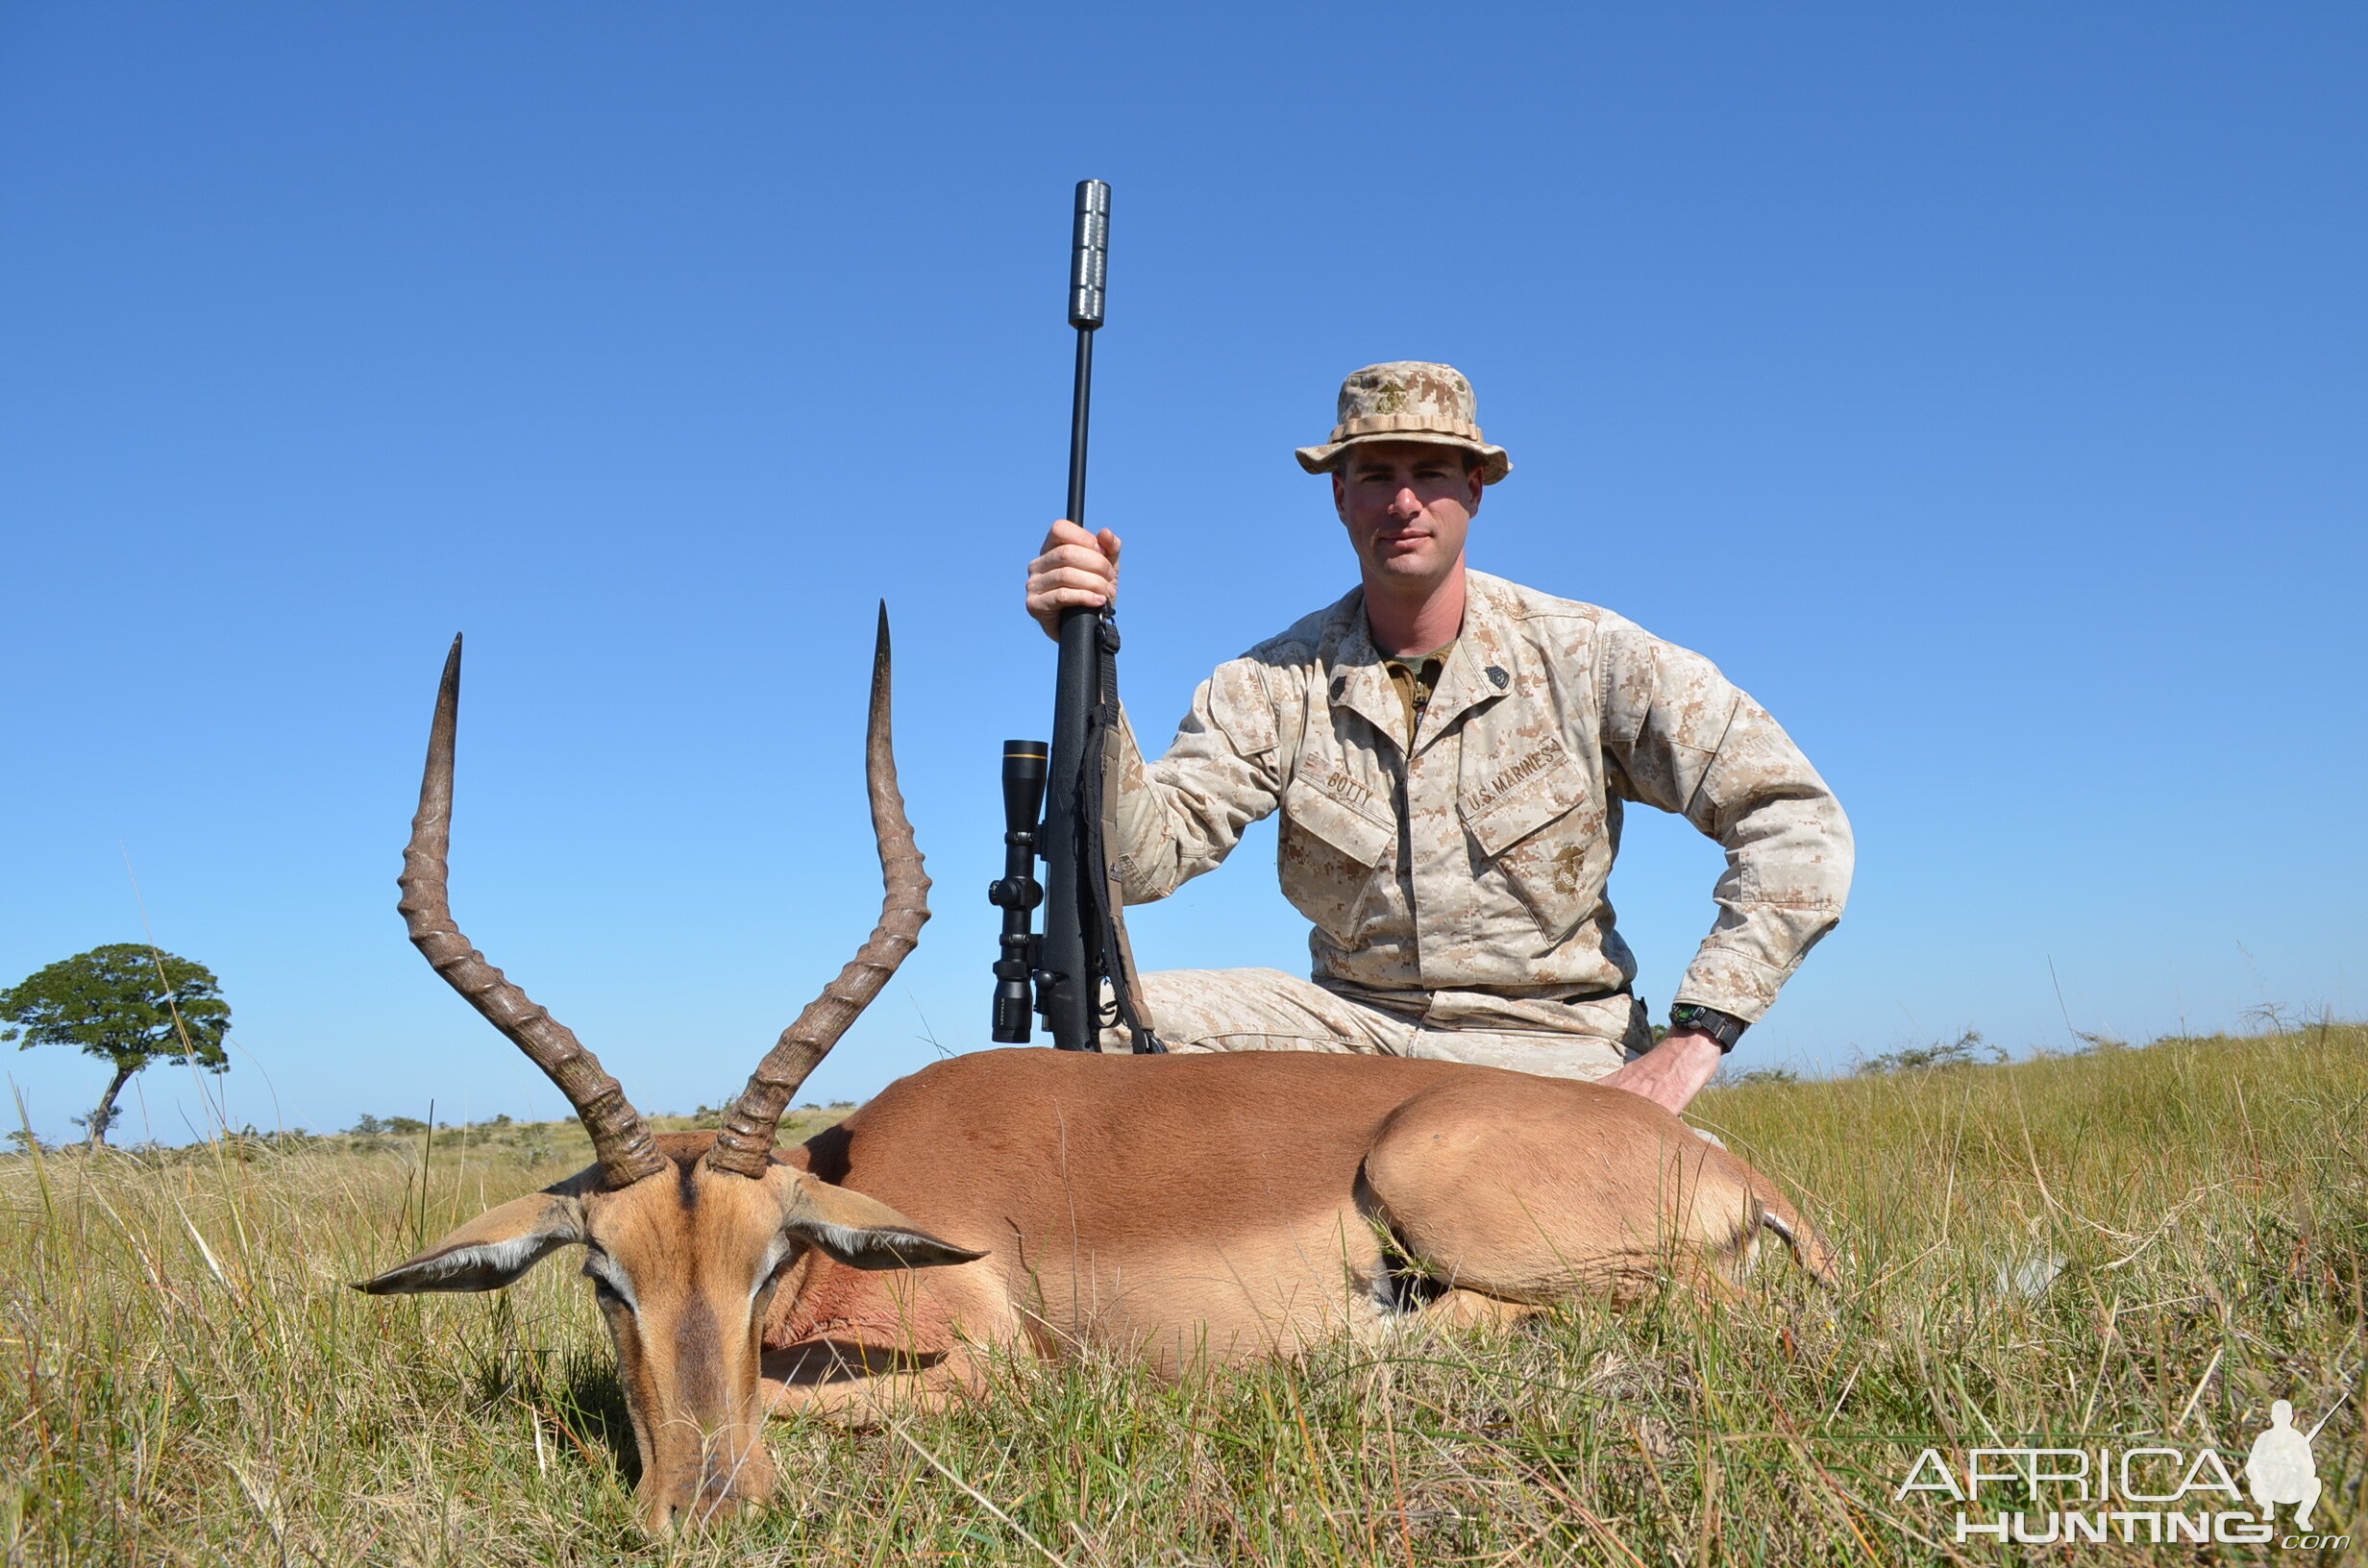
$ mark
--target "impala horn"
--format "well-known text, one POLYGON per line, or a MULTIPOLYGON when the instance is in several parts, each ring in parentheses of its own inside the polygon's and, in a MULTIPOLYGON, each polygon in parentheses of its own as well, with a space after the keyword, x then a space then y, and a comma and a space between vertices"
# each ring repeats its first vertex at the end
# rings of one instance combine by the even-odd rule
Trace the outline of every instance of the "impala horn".
POLYGON ((417 812, 406 851, 400 908, 411 940, 441 976, 541 1069, 565 1095, 590 1136, 597 1160, 611 1188, 619 1188, 669 1167, 670 1162, 659 1153, 643 1119, 627 1099, 620 1085, 575 1037, 478 952, 453 921, 448 894, 448 863, 462 639, 456 636, 442 674, 417 812))
POLYGON ((891 658, 889 626, 884 601, 880 607, 870 701, 866 767, 872 818, 883 875, 884 896, 880 919, 854 958, 781 1035, 763 1058, 728 1114, 705 1159, 711 1166, 760 1179, 770 1162, 780 1117, 794 1093, 916 946, 919 930, 930 916, 925 897, 930 885, 899 791, 891 732, 891 658))

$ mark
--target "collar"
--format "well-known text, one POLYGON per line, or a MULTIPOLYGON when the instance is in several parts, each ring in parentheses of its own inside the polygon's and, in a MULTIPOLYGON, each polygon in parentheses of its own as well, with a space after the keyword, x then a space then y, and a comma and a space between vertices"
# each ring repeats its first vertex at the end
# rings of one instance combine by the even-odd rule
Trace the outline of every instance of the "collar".
POLYGON ((1385 658, 1371 643, 1364 610, 1364 596, 1360 587, 1336 605, 1324 641, 1323 668, 1329 680, 1327 694, 1332 706, 1357 713, 1392 744, 1403 748, 1403 709, 1385 667, 1385 658))
MULTIPOLYGON (((1466 713, 1492 701, 1510 691, 1515 664, 1509 625, 1498 600, 1495 579, 1468 569, 1466 617, 1418 727, 1413 750, 1421 751, 1466 713)), ((1401 746, 1403 708, 1385 668, 1385 658, 1370 642, 1361 586, 1332 606, 1321 641, 1330 704, 1357 713, 1393 744, 1401 746)))
POLYGON ((1491 581, 1467 570, 1467 607, 1463 626, 1418 723, 1414 749, 1426 748, 1467 713, 1502 698, 1511 690, 1515 662, 1511 651, 1513 641, 1491 581))

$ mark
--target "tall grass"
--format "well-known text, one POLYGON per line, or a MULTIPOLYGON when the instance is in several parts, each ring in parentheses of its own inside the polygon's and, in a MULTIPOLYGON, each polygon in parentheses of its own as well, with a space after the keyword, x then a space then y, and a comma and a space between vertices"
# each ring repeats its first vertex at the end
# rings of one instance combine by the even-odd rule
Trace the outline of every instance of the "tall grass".
MULTIPOLYGON (((549 1182, 581 1151, 549 1127, 437 1152, 423 1187, 417 1146, 220 1144, 168 1157, 54 1154, 0 1162, 0 1540, 10 1563, 1594 1563, 1617 1565, 2038 1560, 2063 1550, 1955 1543, 1953 1506, 1895 1490, 1922 1447, 2208 1445, 2237 1457, 2283 1396, 2311 1423, 2359 1382, 2368 1241, 2368 1029, 2338 1027, 2273 1038, 2180 1041, 2031 1063, 1714 1090, 1694 1118, 1800 1192, 1847 1255, 1842 1287, 1824 1293, 1772 1262, 1736 1301, 1674 1291, 1621 1314, 1579 1305, 1516 1330, 1412 1333, 1384 1354, 1332 1348, 1297 1364, 1164 1387, 1121 1367, 1001 1367, 991 1400, 864 1434, 776 1422, 779 1507, 713 1534, 651 1545, 635 1536, 629 1501, 629 1434, 596 1311, 563 1258, 500 1297, 363 1298, 343 1288, 476 1209, 549 1182)), ((2356 1392, 2317 1438, 2322 1529, 2357 1533, 2367 1455, 2356 1392)), ((2183 1550, 2139 1542, 2079 1547, 2084 1562, 2162 1562, 2183 1550)), ((2357 1542, 2316 1556, 2363 1560, 2357 1542)))

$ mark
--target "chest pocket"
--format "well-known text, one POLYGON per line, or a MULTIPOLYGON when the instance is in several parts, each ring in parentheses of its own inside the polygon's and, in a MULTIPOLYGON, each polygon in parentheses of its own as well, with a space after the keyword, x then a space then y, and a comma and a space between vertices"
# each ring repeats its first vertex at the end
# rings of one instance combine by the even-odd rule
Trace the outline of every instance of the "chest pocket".
POLYGON ((1559 943, 1597 907, 1611 856, 1601 810, 1590 774, 1558 747, 1537 754, 1537 771, 1483 804, 1468 796, 1458 804, 1464 826, 1488 862, 1482 880, 1497 879, 1527 909, 1546 937, 1559 943))
POLYGON ((1285 894, 1298 911, 1337 943, 1350 945, 1371 910, 1373 883, 1394 856, 1395 826, 1377 821, 1299 776, 1284 792, 1278 849, 1280 884, 1285 894))

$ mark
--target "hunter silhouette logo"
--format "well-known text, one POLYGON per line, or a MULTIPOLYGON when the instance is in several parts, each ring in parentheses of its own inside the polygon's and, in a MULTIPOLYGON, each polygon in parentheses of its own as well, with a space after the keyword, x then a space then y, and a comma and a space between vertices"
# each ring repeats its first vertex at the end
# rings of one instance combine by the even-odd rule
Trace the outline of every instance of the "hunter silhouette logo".
POLYGON ((2311 1528, 2311 1513, 2323 1490, 2309 1445, 2326 1420, 2305 1434, 2294 1427, 2292 1404, 2280 1398, 2271 1407, 2272 1425, 2254 1439, 2244 1470, 2252 1497, 2265 1521, 2273 1518, 2278 1505, 2293 1505, 2292 1524, 2306 1531, 2311 1528))

